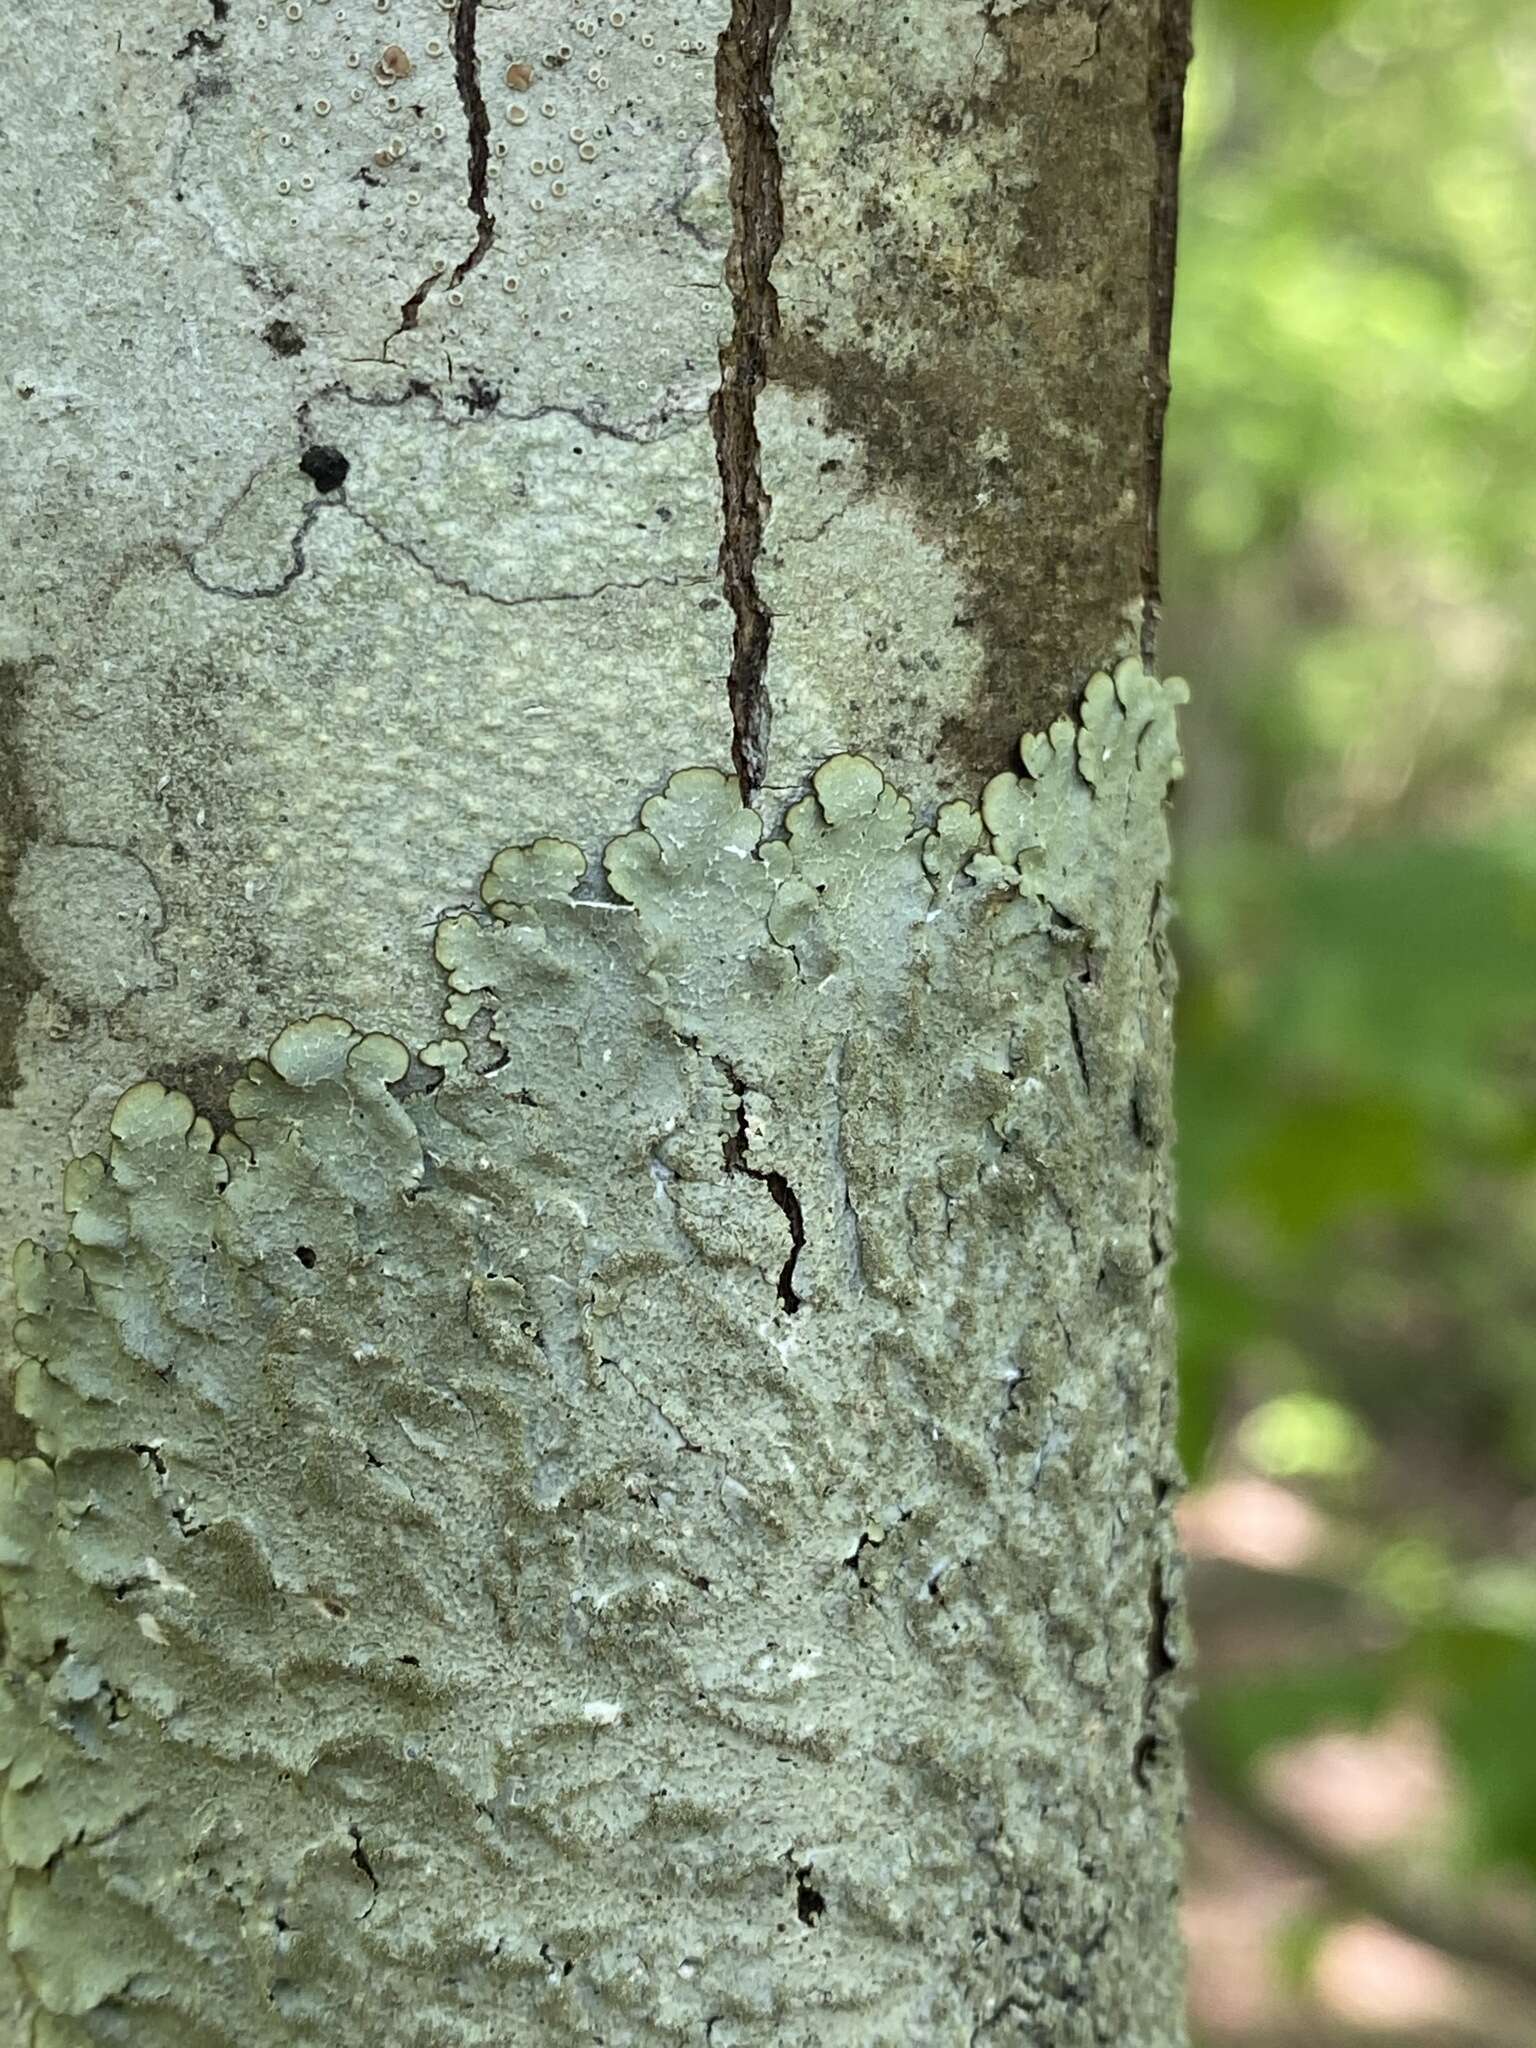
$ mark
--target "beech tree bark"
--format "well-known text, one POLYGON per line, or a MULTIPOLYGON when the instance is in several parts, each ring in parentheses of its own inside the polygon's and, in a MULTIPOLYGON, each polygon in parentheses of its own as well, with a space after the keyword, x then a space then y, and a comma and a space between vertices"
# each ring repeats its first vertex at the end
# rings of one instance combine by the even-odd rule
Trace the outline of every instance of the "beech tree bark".
POLYGON ((534 2047, 565 2042, 799 2048, 1182 2043, 1175 1903, 1180 1782, 1171 1714, 1183 1639, 1173 1536, 1165 806, 1179 687, 1155 679, 1156 521, 1185 25, 1180 0, 627 0, 586 11, 554 0, 102 0, 84 13, 24 5, 9 97, 6 250, 14 320, 0 831, 0 1141, 15 1328, 0 1517, 2 2032, 28 2048, 534 2047))

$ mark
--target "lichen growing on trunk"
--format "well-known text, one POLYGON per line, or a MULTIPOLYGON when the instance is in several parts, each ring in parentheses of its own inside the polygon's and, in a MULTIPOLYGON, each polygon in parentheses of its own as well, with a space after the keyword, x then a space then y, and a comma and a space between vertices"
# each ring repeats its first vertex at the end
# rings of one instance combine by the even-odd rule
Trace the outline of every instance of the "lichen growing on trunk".
POLYGON ((1180 1653, 1170 1536, 1164 816, 1178 690, 1125 661, 984 792, 922 821, 870 760, 831 759, 772 836, 723 769, 683 769, 602 858, 547 837, 499 853, 475 909, 440 922, 435 953, 449 985, 444 1036, 421 1049, 324 1015, 292 1024, 234 1088, 219 1132, 180 1092, 143 1081, 117 1102, 109 1150, 67 1170, 68 1243, 19 1251, 16 1397, 39 1454, 4 1466, 0 1577, 7 1631, 0 1844, 15 1873, 7 1933, 47 2047, 266 2048, 353 2036, 379 2048, 597 2042, 888 2048, 993 2042, 1158 2044, 1176 2039, 1166 1680, 1180 1653))

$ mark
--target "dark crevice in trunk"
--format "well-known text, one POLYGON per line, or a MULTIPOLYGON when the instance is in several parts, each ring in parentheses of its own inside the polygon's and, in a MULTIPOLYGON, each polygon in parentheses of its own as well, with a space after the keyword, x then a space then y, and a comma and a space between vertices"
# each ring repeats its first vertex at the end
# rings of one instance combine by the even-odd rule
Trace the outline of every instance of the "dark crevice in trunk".
MULTIPOLYGON (((30 683, 42 662, 0 662, 0 700, 7 714, 0 724, 0 1107, 12 1105, 22 1080, 19 1041, 32 996, 44 986, 44 975, 29 953, 13 910, 13 895, 25 852, 43 833, 21 741, 30 683)), ((0 1427, 0 1446, 19 1422, 8 1418, 0 1427)))
MULTIPOLYGON (((476 237, 471 249, 448 274, 448 289, 454 289, 482 261, 493 241, 496 223, 488 202, 490 150, 490 120, 480 81, 477 33, 480 0, 458 0, 453 19, 453 49, 456 87, 465 116, 468 152, 468 206, 476 221, 476 237)), ((402 305, 400 323, 390 340, 415 328, 423 305, 444 272, 440 267, 426 277, 402 305)))
POLYGON ((1085 1096, 1092 1097, 1093 1088, 1090 1064, 1078 1009, 1069 986, 1063 990, 1063 994, 1069 1025, 1071 1041, 1085 1096))
POLYGON ((1133 1769, 1137 1782, 1144 1787, 1148 1786, 1164 1744, 1159 1732, 1156 1711, 1157 1689, 1177 1668, 1177 1659, 1168 1641, 1174 1608, 1168 1593, 1163 1562, 1159 1559, 1153 1563, 1149 1588, 1149 1625, 1146 1654, 1145 1699, 1143 1713, 1143 1727, 1133 1753, 1133 1769))
POLYGON ((475 244, 454 268, 449 280, 450 289, 458 286, 487 254, 494 236, 495 218, 489 209, 487 195, 490 155, 489 116, 480 83, 477 35, 479 0, 459 0, 454 19, 455 82, 466 120, 468 151, 468 204, 477 224, 475 244))
POLYGON ((719 568, 735 621, 733 656, 727 685, 733 733, 731 754, 744 801, 749 803, 765 778, 772 711, 765 677, 773 620, 757 586, 756 573, 770 500, 763 487, 755 404, 767 380, 768 351, 778 331, 778 305, 770 275, 783 235, 782 165, 772 107, 773 64, 789 19, 790 0, 733 0, 730 23, 719 38, 716 67, 718 117, 729 162, 733 233, 727 260, 727 282, 734 309, 733 329, 720 351, 721 381, 709 404, 722 487, 724 529, 719 568))
POLYGON ((379 1881, 366 1852, 360 1828, 354 1824, 349 1827, 348 1832, 353 1844, 350 1860, 370 1884, 372 1896, 369 1903, 360 1917, 366 1919, 372 1911, 380 1890, 379 1881))
POLYGON ((441 270, 433 270, 402 305, 400 324, 390 337, 390 341, 416 327, 421 308, 438 278, 443 274, 441 270))
POLYGON ((1169 396, 1169 350, 1172 324, 1178 216, 1178 185, 1186 73, 1191 55, 1191 0, 1161 0, 1149 82, 1149 110, 1155 153, 1150 229, 1148 352, 1143 484, 1144 507, 1141 654, 1149 668, 1154 664, 1161 607, 1159 516, 1165 422, 1169 396))
POLYGON ((729 1064, 718 1062, 736 1098, 736 1120, 733 1128, 726 1132, 723 1144, 726 1172, 739 1172, 762 1183, 785 1217, 790 1232, 791 1250, 778 1276, 777 1289, 780 1302, 787 1313, 796 1313, 802 1302, 793 1282, 796 1264, 805 1242, 803 1211, 793 1187, 781 1172, 756 1168, 750 1163, 746 1103, 746 1084, 729 1064))

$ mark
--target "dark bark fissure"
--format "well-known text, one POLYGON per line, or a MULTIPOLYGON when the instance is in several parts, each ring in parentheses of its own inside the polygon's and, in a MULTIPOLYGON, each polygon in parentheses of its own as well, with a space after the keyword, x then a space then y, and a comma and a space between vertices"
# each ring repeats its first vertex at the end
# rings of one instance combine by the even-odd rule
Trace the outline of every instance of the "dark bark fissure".
POLYGON ((480 83, 477 35, 479 0, 459 0, 454 19, 455 84, 466 118, 468 158, 468 205, 476 220, 476 238, 472 249, 457 264, 449 277, 450 288, 456 287, 484 259, 494 237, 495 218, 489 209, 487 193, 490 155, 489 116, 480 83))
POLYGON ((1073 1051, 1086 1098, 1091 1097, 1093 1090, 1092 1075, 1079 1012, 1070 987, 1065 987, 1063 993, 1073 1051))
MULTIPOLYGON (((194 25, 188 30, 183 42, 172 54, 172 61, 181 61, 193 56, 214 54, 223 46, 224 36, 194 25)), ((209 0, 211 17, 216 25, 224 23, 228 18, 229 0, 209 0)))
POLYGON ((1149 110, 1156 155, 1150 221, 1148 348, 1143 484, 1144 533, 1143 537, 1141 651, 1145 664, 1153 666, 1161 605, 1159 515, 1165 421, 1170 392, 1169 365, 1178 220, 1178 185, 1186 75, 1191 56, 1191 0, 1162 0, 1149 85, 1149 110))
MULTIPOLYGON (((490 148, 488 111, 481 87, 477 35, 480 0, 458 0, 453 19, 453 47, 456 87, 466 120, 468 159, 468 206, 476 221, 476 237, 471 249, 448 274, 447 289, 454 289, 481 262, 492 244, 497 223, 488 203, 490 148)), ((428 275, 402 305, 400 323, 389 341, 415 328, 425 301, 444 274, 440 267, 428 275)))
POLYGON ((811 1882, 813 1867, 810 1863, 797 1867, 795 1873, 797 1918, 806 1927, 815 1927, 826 1911, 826 1899, 824 1893, 811 1882))
POLYGON ((416 327, 421 309, 433 286, 442 274, 441 270, 433 270, 402 305, 400 323, 385 343, 386 356, 389 343, 402 333, 410 331, 416 327))
POLYGON ((722 1143, 727 1173, 739 1172, 762 1183, 788 1222, 792 1249, 777 1278, 777 1295, 786 1313, 795 1313, 801 1305, 794 1283, 795 1266, 805 1242, 803 1210, 792 1186, 781 1172, 756 1168, 749 1162, 746 1099, 746 1085, 734 1069, 722 1062, 721 1066, 736 1099, 735 1126, 726 1132, 722 1143))
POLYGON ((1163 1564, 1159 1558, 1153 1565, 1149 1587, 1149 1625, 1147 1641, 1145 1695, 1142 1730, 1133 1753, 1133 1771, 1138 1783, 1148 1787, 1162 1744, 1155 1718, 1157 1688, 1175 1671, 1177 1660, 1169 1645, 1168 1634, 1173 1617, 1173 1603, 1169 1596, 1163 1564))
POLYGON ((31 998, 44 984, 44 978, 26 946, 12 908, 12 896, 25 850, 42 835, 40 817, 27 773, 20 738, 26 688, 39 663, 0 663, 0 1107, 13 1104, 22 1079, 18 1042, 31 998))
POLYGON ((198 54, 212 55, 222 47, 223 37, 214 35, 200 28, 194 27, 188 32, 182 45, 172 53, 173 61, 181 61, 198 54))
POLYGON ((380 1889, 379 1881, 366 1852, 360 1828, 355 1823, 348 1829, 353 1845, 350 1860, 370 1884, 372 1896, 361 1917, 366 1919, 372 1911, 380 1889))
POLYGON ((778 304, 770 273, 783 236, 782 164, 772 106, 773 65, 789 18, 790 0, 733 0, 731 19, 719 40, 716 68, 718 118, 730 166, 729 187, 733 229, 726 276, 734 310, 733 330, 720 351, 721 381, 709 404, 722 487, 724 529, 719 568, 735 621, 733 653, 727 687, 733 729, 732 758, 744 800, 749 802, 765 778, 772 710, 765 676, 774 622, 755 580, 769 498, 763 487, 755 403, 767 380, 767 352, 779 329, 778 304))

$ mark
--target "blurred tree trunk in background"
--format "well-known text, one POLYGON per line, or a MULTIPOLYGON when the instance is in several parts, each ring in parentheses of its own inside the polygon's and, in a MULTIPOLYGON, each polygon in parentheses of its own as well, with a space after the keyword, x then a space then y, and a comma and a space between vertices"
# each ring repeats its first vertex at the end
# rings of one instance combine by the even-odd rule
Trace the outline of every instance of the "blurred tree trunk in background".
POLYGON ((4 1466, 6 1989, 14 2030, 40 2047, 368 2043, 1175 2044, 1183 2039, 1174 1904, 1179 1786, 1168 1689, 1182 1643, 1173 1552, 1164 823, 1176 691, 1154 681, 1155 525, 1184 29, 1177 0, 932 0, 905 12, 850 0, 633 0, 585 17, 552 5, 107 0, 89 29, 39 9, 18 52, 7 240, 14 301, 3 1095, 6 1220, 18 1253, 12 1459, 4 1466))

